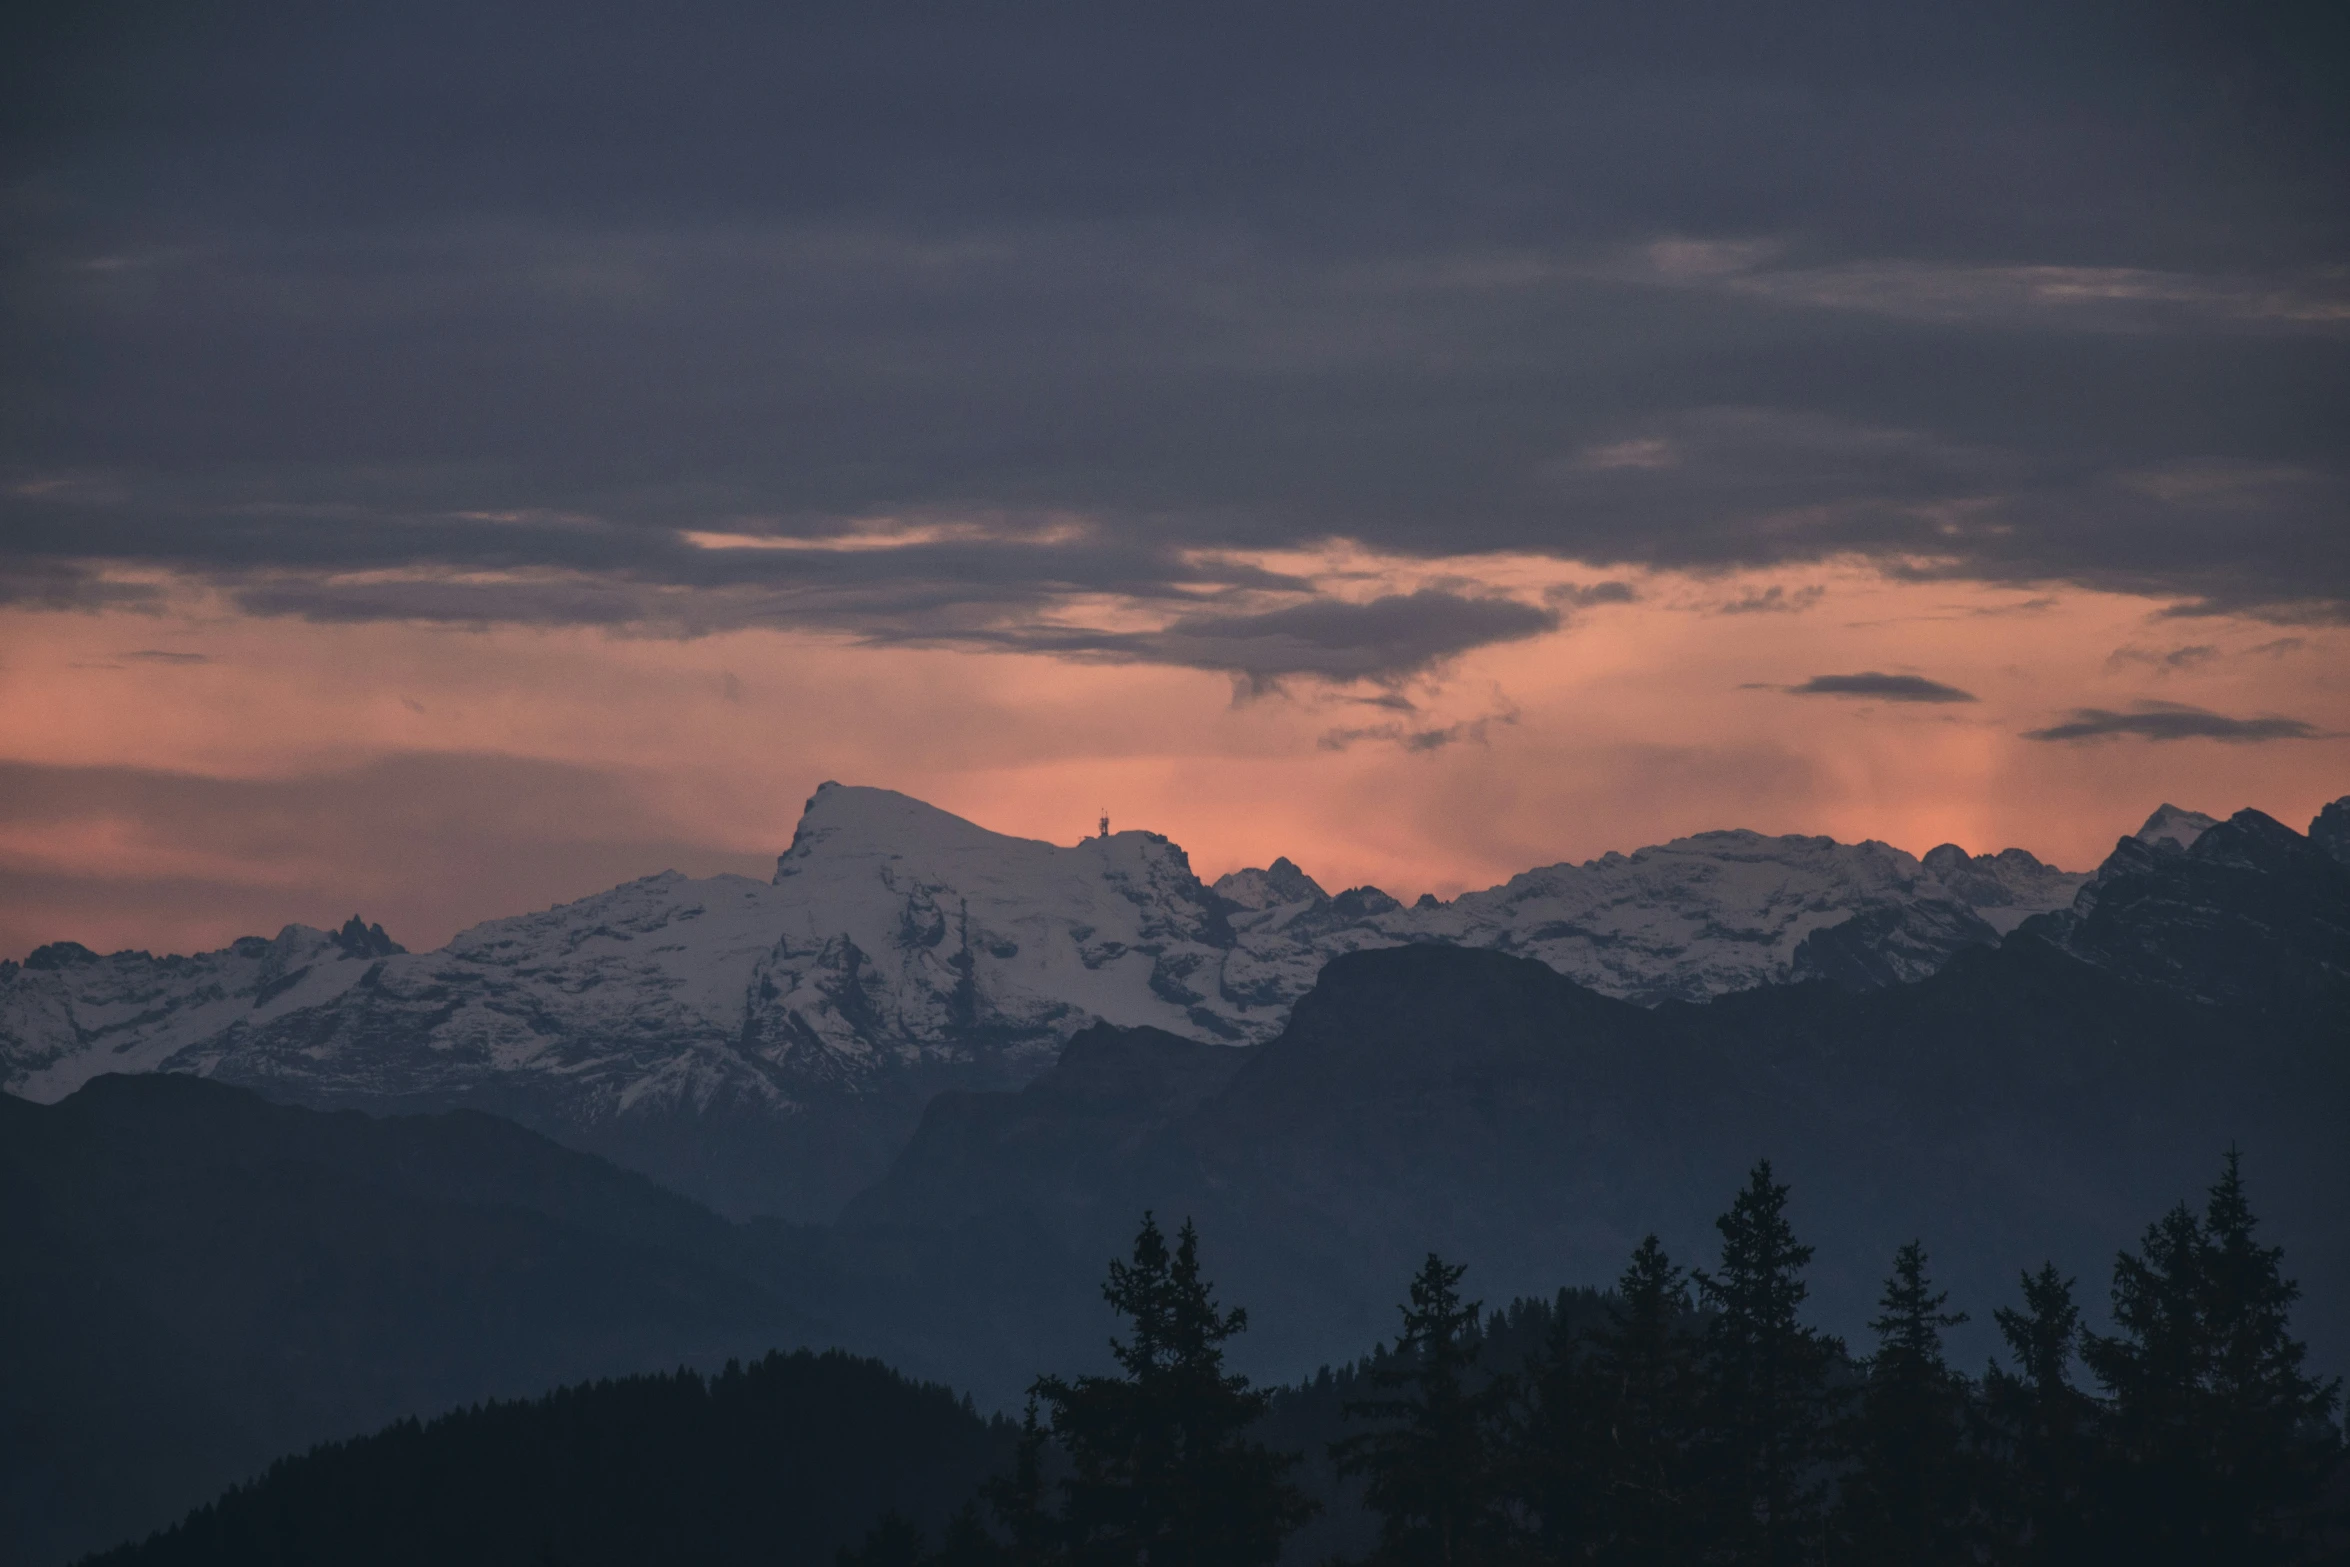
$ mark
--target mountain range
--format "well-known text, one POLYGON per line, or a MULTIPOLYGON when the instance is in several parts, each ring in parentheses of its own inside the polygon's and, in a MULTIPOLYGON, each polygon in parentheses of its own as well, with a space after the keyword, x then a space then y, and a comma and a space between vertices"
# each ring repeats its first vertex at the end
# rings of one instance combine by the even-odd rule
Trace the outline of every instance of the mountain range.
MULTIPOLYGON (((1373 886, 1329 893, 1286 859, 1202 883, 1177 844, 1134 830, 1063 846, 997 834, 893 791, 825 783, 809 802, 771 881, 659 874, 544 912, 482 923, 434 952, 411 953, 355 917, 338 932, 296 925, 193 957, 105 954, 60 941, 0 967, 0 1090, 50 1103, 99 1073, 192 1072, 317 1108, 490 1110, 649 1174, 730 1214, 826 1219, 880 1174, 939 1090, 1016 1087, 1043 1073, 1074 1034, 1102 1022, 1231 1046, 1271 1040, 1332 957, 1376 948, 1431 943, 1527 956, 1594 991, 1648 1007, 1817 977, 1858 991, 1922 979, 1962 951, 1993 946, 2029 916, 2068 907, 2088 880, 2013 849, 1978 856, 1944 844, 1920 859, 1881 843, 1723 831, 1526 872, 1495 888, 1406 906, 1373 886)), ((2140 832, 2146 842, 2187 843, 2213 819, 2165 805, 2140 832)))
MULTIPOLYGON (((1904 983, 1869 986, 1818 977, 1642 1006, 1511 951, 1427 941, 1367 945, 1332 957, 1263 1043, 1219 1044, 1150 1023, 1087 1020, 1023 1082, 933 1091, 870 1179, 825 1223, 737 1219, 476 1108, 390 1115, 301 1108, 188 1068, 92 1076, 53 1103, 0 1099, 0 1341, 40 1351, 0 1357, 0 1551, 47 1560, 157 1525, 275 1452, 567 1379, 694 1365, 796 1345, 847 1347, 1009 1408, 1037 1372, 1101 1370, 1111 1330, 1098 1282, 1145 1209, 1197 1219, 1221 1297, 1251 1309, 1237 1364, 1257 1377, 1293 1379, 1391 1333, 1402 1284, 1429 1249, 1469 1265, 1469 1288, 1490 1303, 1608 1280, 1652 1230, 1684 1264, 1711 1264, 1717 1215, 1759 1157, 1795 1187, 1790 1217, 1816 1253, 1806 1317, 1859 1339, 1895 1246, 1919 1238, 1968 1323, 1951 1334, 1961 1362, 1979 1363, 2020 1270, 2055 1260, 2097 1321, 2112 1255, 2239 1148, 2265 1230, 2307 1292, 2293 1319, 2323 1370, 2350 1365, 2350 1140, 2350 799, 2298 832, 2252 810, 2217 823, 2170 811, 2122 843, 2070 899, 1904 983)), ((288 941, 290 996, 316 966, 416 964, 357 924, 288 941)), ((25 974, 73 979, 129 959, 54 960, 25 974)), ((230 959, 268 964, 268 942, 230 959)))

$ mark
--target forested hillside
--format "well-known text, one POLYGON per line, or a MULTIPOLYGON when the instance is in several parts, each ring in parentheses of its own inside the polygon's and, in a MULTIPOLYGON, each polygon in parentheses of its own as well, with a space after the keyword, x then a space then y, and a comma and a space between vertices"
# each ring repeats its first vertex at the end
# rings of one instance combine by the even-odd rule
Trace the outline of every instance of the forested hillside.
POLYGON ((984 1421, 951 1393, 838 1354, 777 1356, 718 1374, 636 1377, 412 1423, 283 1462, 157 1537, 98 1559, 110 1567, 291 1567, 312 1563, 840 1563, 844 1567, 1228 1567, 1317 1562, 1466 1567, 1696 1561, 1818 1567, 1842 1564, 2321 1563, 2350 1545, 2339 1381, 2313 1375, 2292 1323, 2300 1293, 2281 1250, 2266 1243, 2240 1159, 2229 1155, 2201 1202, 2176 1204, 2117 1257, 2110 1279, 2111 1332, 2083 1326, 2087 1284, 2044 1265, 1987 1307, 2003 1353, 1978 1373, 1949 1356, 1944 1334, 1969 1316, 1936 1282, 1924 1242, 1895 1249, 1864 1341, 1823 1333, 1807 1307, 1811 1249, 1789 1221, 1789 1189, 1758 1164, 1714 1224, 1717 1244, 1692 1267, 1644 1238, 1608 1295, 1578 1292, 1489 1313, 1466 1292, 1464 1266, 1430 1253, 1405 1282, 1394 1337, 1358 1362, 1287 1388, 1254 1387, 1227 1358, 1251 1319, 1218 1295, 1192 1224, 1170 1236, 1149 1216, 1101 1288, 1120 1323, 1109 1372, 1037 1377, 1022 1425, 984 1421))
POLYGON ((709 1368, 777 1346, 830 1341, 828 1331, 745 1274, 736 1230, 686 1199, 496 1118, 472 1114, 381 1119, 287 1108, 199 1078, 105 1077, 53 1108, 0 1098, 0 1343, 0 1556, 40 1563, 153 1527, 287 1451, 483 1397, 532 1395, 562 1381, 687 1363, 709 1368))
POLYGON ((332 1563, 345 1567, 554 1563, 577 1567, 690 1562, 715 1567, 830 1567, 835 1553, 888 1511, 934 1528, 1011 1455, 1012 1428, 984 1420, 949 1390, 910 1382, 876 1362, 803 1352, 729 1365, 707 1378, 688 1369, 565 1388, 533 1400, 482 1404, 421 1423, 414 1420, 284 1461, 147 1544, 111 1552, 99 1561, 196 1567, 280 1567, 332 1563))

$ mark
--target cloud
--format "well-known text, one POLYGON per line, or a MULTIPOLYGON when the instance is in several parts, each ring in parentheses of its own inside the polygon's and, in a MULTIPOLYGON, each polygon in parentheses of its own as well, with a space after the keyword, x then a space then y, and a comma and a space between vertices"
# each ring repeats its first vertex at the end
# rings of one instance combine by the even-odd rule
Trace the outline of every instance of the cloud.
MULTIPOLYGON (((465 625, 587 625, 657 636, 690 637, 749 626, 796 626, 895 641, 984 635, 997 626, 1053 622, 1065 605, 1117 598, 1148 612, 1239 595, 1307 595, 1309 581, 1225 555, 1203 556, 1102 529, 1025 527, 1001 519, 910 529, 879 542, 872 533, 772 531, 734 536, 718 548, 680 532, 590 521, 553 524, 532 520, 490 526, 431 517, 389 520, 367 531, 373 548, 351 548, 349 562, 208 570, 199 578, 220 587, 247 613, 336 623, 399 620, 465 625)), ((254 553, 268 553, 277 543, 275 523, 255 524, 254 553)))
MULTIPOLYGON (((168 545, 158 564, 218 590, 244 613, 334 623, 406 621, 478 628, 502 624, 599 627, 622 634, 688 638, 750 627, 811 628, 881 645, 952 645, 1222 670, 1262 684, 1296 676, 1334 681, 1393 679, 1430 668, 1463 651, 1558 629, 1562 609, 1633 602, 1636 591, 1624 581, 1556 585, 1542 605, 1437 586, 1363 601, 1327 596, 1314 581, 1223 550, 1202 550, 1068 514, 919 515, 848 524, 822 517, 786 527, 771 519, 741 519, 724 532, 633 525, 575 511, 429 512, 389 507, 321 529, 297 506, 206 508, 190 497, 126 486, 140 517, 87 516, 83 501, 42 498, 40 520, 56 538, 143 554, 168 545), (1117 621, 1156 620, 1155 630, 1114 628, 1117 621), (190 526, 167 529, 151 519, 176 517, 190 526)), ((47 574, 72 586, 96 581, 98 567, 74 562, 47 574)))
POLYGON ((1317 738, 1318 749, 1341 752, 1363 742, 1379 742, 1396 746, 1408 753, 1428 754, 1458 743, 1487 744, 1490 726, 1515 724, 1516 714, 1505 712, 1437 727, 1415 728, 1399 723, 1330 729, 1317 738))
POLYGON ((665 813, 645 779, 625 771, 485 754, 407 753, 348 768, 273 778, 224 777, 121 765, 63 766, 0 759, 0 956, 17 956, 46 941, 74 938, 102 951, 133 944, 174 951, 219 944, 224 917, 266 936, 290 920, 337 925, 357 908, 412 946, 433 945, 486 912, 506 913, 579 897, 668 865, 699 875, 727 869, 765 876, 769 860, 708 841, 706 826, 665 813))
POLYGON ((1611 580, 1594 584, 1560 583, 1550 585, 1543 590, 1543 598, 1547 603, 1579 607, 1636 602, 1639 596, 1629 583, 1611 580))
POLYGON ((2340 332, 2350 328, 2350 280, 2338 268, 2314 266, 2286 274, 2209 274, 2141 267, 2058 265, 1994 265, 1873 258, 1813 266, 1775 264, 1783 248, 1764 240, 1740 243, 1667 240, 1646 245, 1631 263, 1632 272, 1672 286, 1710 289, 1789 306, 1856 312, 1948 325, 2049 326, 2073 330, 2142 333, 2212 325, 2282 332, 2340 332))
POLYGON ((2202 613, 2341 622, 2350 612, 2342 403, 2346 295, 2337 240, 2343 117, 2303 62, 2328 56, 2301 16, 2112 28, 2070 0, 2019 51, 2007 12, 1959 6, 1893 31, 1853 0, 1773 8, 1471 6, 1456 27, 1231 6, 966 14, 694 0, 665 22, 520 0, 487 23, 466 8, 364 0, 297 27, 275 6, 36 28, 0 65, 19 155, 0 200, 0 404, 18 410, 0 477, 0 601, 57 608, 153 603, 171 572, 234 591, 253 613, 660 629, 785 620, 892 638, 986 622, 1041 631, 1096 589, 1176 604, 1189 551, 1283 551, 1343 537, 1390 556, 1536 552, 1613 568, 1788 568, 1852 553, 1925 576, 2139 592, 2202 613), (878 516, 952 524, 851 571, 847 550, 695 550, 688 535, 820 541, 878 516), (993 519, 1077 517, 1093 537, 1062 546, 990 531, 993 519), (809 553, 801 566, 696 557, 809 553), (2085 134, 2080 83, 2105 83, 2085 134))
MULTIPOLYGON (((152 582, 115 580, 101 566, 81 561, 0 555, 0 607, 52 610, 95 611, 113 609, 150 609, 158 607, 165 596, 162 588, 152 582)), ((0 519, 6 516, 5 503, 0 503, 0 519)))
POLYGON ((2106 661, 2109 669, 2135 663, 2149 667, 2162 674, 2194 669, 2215 661, 2221 656, 2220 650, 2212 644, 2196 644, 2177 647, 2163 652, 2127 647, 2115 650, 2106 661))
POLYGON ((1298 675, 1333 682, 1394 680, 1423 671, 1479 647, 1520 640, 1554 631, 1561 625, 1557 611, 1504 598, 1467 596, 1435 588, 1358 603, 1326 598, 1255 613, 1186 615, 1154 631, 1110 632, 1052 628, 976 633, 968 640, 1038 652, 1124 661, 1169 664, 1232 673, 1261 689, 1298 675))
POLYGON ((1761 613, 1800 613, 1812 607, 1825 595, 1824 587, 1817 585, 1805 586, 1790 594, 1782 586, 1774 585, 1715 607, 1714 613, 1726 615, 1761 613))
POLYGON ((121 652, 116 657, 133 662, 179 666, 202 665, 214 662, 209 655, 189 652, 149 649, 121 652))
POLYGON ((2125 713, 2095 708, 2074 709, 2067 722, 2023 733, 2023 738, 2039 741, 2082 742, 2129 736, 2160 742, 2193 739, 2210 739, 2228 743, 2263 743, 2272 741, 2323 738, 2325 733, 2303 720, 2272 716, 2237 718, 2178 703, 2141 702, 2134 711, 2125 713))
POLYGON ((1798 685, 1782 688, 1790 694, 1859 697, 1898 702, 1938 704, 1975 702, 1978 698, 1964 690, 1919 676, 1868 671, 1856 674, 1815 676, 1798 685))
POLYGON ((1585 449, 1578 459, 1581 466, 1596 470, 1669 468, 1678 460, 1670 442, 1656 437, 1621 441, 1585 449))

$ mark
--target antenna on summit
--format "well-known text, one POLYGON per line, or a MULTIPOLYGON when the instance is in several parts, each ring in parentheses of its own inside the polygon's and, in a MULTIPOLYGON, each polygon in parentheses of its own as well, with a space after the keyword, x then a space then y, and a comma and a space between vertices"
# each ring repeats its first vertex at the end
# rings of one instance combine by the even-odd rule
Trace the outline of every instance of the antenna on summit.
POLYGON ((1106 840, 1110 835, 1110 818, 1105 806, 1100 813, 1100 836, 1106 840))

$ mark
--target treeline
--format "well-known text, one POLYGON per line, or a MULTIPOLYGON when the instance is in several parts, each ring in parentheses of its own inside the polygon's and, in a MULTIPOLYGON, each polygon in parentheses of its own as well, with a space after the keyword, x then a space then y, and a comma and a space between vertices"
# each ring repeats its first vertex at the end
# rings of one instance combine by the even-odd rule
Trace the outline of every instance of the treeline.
POLYGON ((712 1567, 822 1567, 887 1511, 939 1527, 987 1476, 1009 1466, 1014 1434, 1008 1421, 984 1419, 949 1389, 912 1382, 878 1361, 802 1351, 733 1364, 708 1377, 690 1370, 578 1384, 527 1401, 489 1402, 423 1422, 405 1419, 363 1439, 323 1444, 226 1493, 168 1530, 90 1560, 105 1567, 639 1567, 660 1562, 712 1567))
POLYGON ((2086 1331, 2075 1283, 2044 1267, 1992 1314, 2007 1352, 1976 1376, 1948 1363, 1942 1335, 1959 1321, 1916 1244, 1894 1255, 1868 1343, 1849 1347, 1805 1321, 1807 1249, 1787 1222, 1787 1191, 1760 1165, 1719 1221, 1720 1253, 1691 1269, 1644 1241, 1610 1295, 1578 1291, 1489 1313, 1463 1295, 1463 1269, 1432 1255, 1408 1283, 1398 1338, 1357 1365, 1286 1390, 1254 1387, 1225 1361, 1247 1315, 1216 1302, 1191 1225, 1169 1238, 1149 1218, 1103 1288, 1121 1322, 1112 1374, 1037 1379, 1024 1421, 986 1420, 955 1394, 845 1355, 779 1354, 708 1377, 688 1371, 573 1386, 527 1402, 486 1404, 290 1458, 147 1541, 106 1554, 124 1567, 402 1563, 824 1567, 1242 1567, 1329 1557, 1373 1567, 1514 1567, 1518 1564, 2147 1564, 2350 1563, 2338 1384, 2313 1378, 2288 1320, 2298 1293, 2259 1231, 2232 1155, 2200 1210, 2177 1206, 2116 1260, 2107 1332, 2086 1331))
MULTIPOLYGON (((2045 1266, 1992 1314, 2008 1353, 1975 1377, 1947 1361, 1942 1331, 1960 1323, 1916 1242, 1897 1251, 1863 1355, 1803 1320, 1809 1249, 1786 1219, 1787 1190, 1762 1163, 1719 1221, 1720 1255, 1709 1268, 1685 1268, 1647 1238, 1601 1310, 1553 1313, 1538 1344, 1498 1357, 1494 1335, 1525 1320, 1490 1318, 1462 1293, 1463 1269, 1431 1254, 1410 1284, 1397 1343, 1371 1360, 1329 1456, 1378 1524, 1365 1567, 1475 1567, 1479 1564, 2136 1564, 2140 1567, 2350 1561, 2338 1384, 2313 1378, 2288 1320, 2297 1295, 2278 1249, 2262 1245, 2233 1152, 2200 1213, 2181 1203, 2116 1259, 2108 1334, 2085 1328, 2074 1281, 2045 1266)), ((1236 1567, 1273 1563, 1319 1505, 1299 1482, 1304 1454, 1276 1450, 1254 1434, 1272 1396, 1225 1369, 1224 1347, 1247 1318, 1215 1303, 1188 1223, 1172 1245, 1147 1215, 1128 1261, 1112 1263, 1104 1295, 1128 1325, 1114 1348, 1121 1375, 1036 1381, 1012 1470, 991 1480, 935 1539, 896 1513, 840 1558, 843 1567, 1236 1567)))

